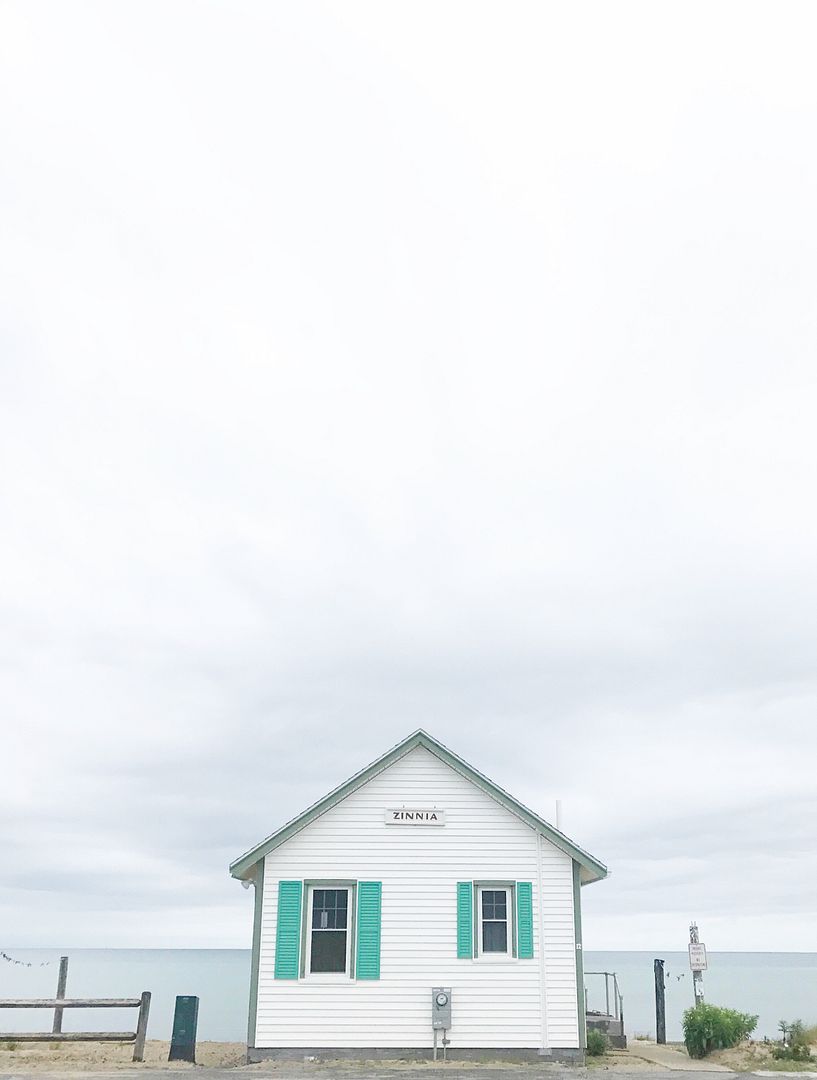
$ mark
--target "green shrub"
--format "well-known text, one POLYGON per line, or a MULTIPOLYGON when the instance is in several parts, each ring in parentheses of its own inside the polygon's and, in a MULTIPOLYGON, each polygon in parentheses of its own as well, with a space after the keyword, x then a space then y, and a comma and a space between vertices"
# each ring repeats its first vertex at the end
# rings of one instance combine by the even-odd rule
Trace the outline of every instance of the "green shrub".
POLYGON ((772 1055, 776 1060, 803 1061, 811 1060, 810 1044, 813 1034, 813 1029, 807 1029, 801 1020, 796 1020, 790 1023, 780 1021, 779 1027, 783 1034, 783 1042, 772 1049, 772 1055))
POLYGON ((777 1060, 802 1061, 807 1061, 811 1060, 811 1054, 808 1045, 798 1044, 797 1045, 785 1046, 780 1045, 772 1048, 772 1057, 777 1060))
POLYGON ((809 1040, 805 1026, 802 1021, 798 1019, 792 1022, 789 1028, 789 1033, 788 1044, 791 1046, 808 1046, 809 1040))
POLYGON ((810 1045, 817 1043, 817 1025, 811 1025, 803 1028, 803 1037, 805 1042, 810 1045))
POLYGON ((609 1045, 607 1036, 601 1030, 590 1028, 587 1033, 587 1053, 591 1056, 599 1056, 604 1054, 607 1050, 609 1045))
POLYGON ((690 1057, 703 1058, 713 1050, 733 1047, 747 1037, 756 1026, 759 1017, 705 1003, 701 1003, 695 1007, 686 1010, 683 1017, 684 1040, 690 1057))

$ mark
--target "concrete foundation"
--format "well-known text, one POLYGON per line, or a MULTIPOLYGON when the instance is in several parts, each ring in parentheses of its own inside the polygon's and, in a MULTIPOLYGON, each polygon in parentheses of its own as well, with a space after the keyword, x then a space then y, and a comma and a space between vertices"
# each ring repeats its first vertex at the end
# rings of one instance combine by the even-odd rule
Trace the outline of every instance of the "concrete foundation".
MULTIPOLYGON (((267 1060, 280 1061, 303 1061, 307 1059, 317 1062, 338 1061, 356 1061, 360 1062, 389 1060, 410 1061, 427 1061, 433 1058, 433 1048, 276 1048, 248 1047, 247 1062, 253 1064, 267 1060)), ((549 1048, 545 1050, 534 1048, 464 1048, 448 1046, 447 1058, 454 1061, 532 1063, 541 1064, 550 1063, 580 1065, 585 1065, 585 1050, 577 1048, 549 1048)), ((442 1046, 438 1050, 438 1060, 442 1060, 442 1046)))

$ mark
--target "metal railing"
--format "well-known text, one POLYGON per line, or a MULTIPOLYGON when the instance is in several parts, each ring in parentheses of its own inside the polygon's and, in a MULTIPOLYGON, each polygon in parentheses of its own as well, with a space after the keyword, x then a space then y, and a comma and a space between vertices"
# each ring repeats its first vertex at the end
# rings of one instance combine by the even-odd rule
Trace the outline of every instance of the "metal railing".
POLYGON ((610 972, 585 972, 585 1010, 588 1015, 604 1016, 623 1023, 623 998, 619 989, 616 973, 610 972), (591 978, 598 980, 593 986, 593 994, 592 998, 586 981, 591 978), (603 1001, 603 1010, 599 1007, 591 1008, 591 1004, 600 1007, 603 1001), (603 988, 601 982, 603 978, 603 988))

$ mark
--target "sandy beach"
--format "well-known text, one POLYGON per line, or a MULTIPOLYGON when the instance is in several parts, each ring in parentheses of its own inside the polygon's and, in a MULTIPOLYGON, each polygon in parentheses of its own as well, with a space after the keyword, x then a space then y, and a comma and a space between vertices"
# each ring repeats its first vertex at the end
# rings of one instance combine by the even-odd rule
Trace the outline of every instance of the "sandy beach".
MULTIPOLYGON (((44 1079, 65 1074, 116 1073, 128 1070, 183 1071, 202 1067, 220 1071, 240 1068, 245 1072, 304 1077, 332 1076, 343 1080, 397 1074, 415 1075, 436 1068, 428 1061, 382 1060, 375 1062, 307 1058, 293 1061, 269 1061, 249 1066, 245 1064, 245 1045, 238 1042, 200 1041, 197 1045, 195 1064, 168 1061, 169 1041, 148 1039, 145 1046, 145 1060, 139 1064, 132 1061, 133 1043, 54 1043, 0 1042, 0 1076, 29 1072, 42 1074, 44 1079)), ((690 1061, 682 1044, 671 1044, 662 1048, 650 1042, 633 1039, 627 1051, 610 1051, 597 1058, 588 1058, 585 1068, 594 1072, 611 1070, 621 1074, 660 1072, 667 1070, 745 1073, 765 1069, 779 1072, 782 1064, 772 1060, 770 1043, 747 1042, 734 1049, 714 1052, 704 1061, 690 1061)), ((530 1066, 508 1062, 481 1063, 455 1060, 445 1063, 446 1071, 462 1074, 501 1076, 511 1073, 530 1072, 530 1066)), ((535 1072, 569 1073, 573 1070, 543 1063, 535 1072)), ((814 1065, 785 1063, 793 1073, 809 1071, 814 1065)))
MULTIPOLYGON (((160 1067, 184 1070, 196 1067, 186 1062, 168 1062, 169 1042, 162 1040, 148 1040, 145 1045, 145 1060, 141 1063, 133 1063, 133 1043, 46 1043, 10 1042, 0 1043, 0 1072, 11 1070, 49 1072, 59 1070, 108 1072, 114 1069, 135 1069, 160 1067)), ((201 1041, 197 1044, 196 1065, 214 1068, 229 1068, 244 1064, 246 1049, 242 1043, 201 1041)))
MULTIPOLYGON (((368 1063, 324 1060, 312 1061, 267 1062, 250 1066, 245 1065, 245 1047, 242 1043, 202 1041, 197 1044, 196 1066, 183 1062, 168 1062, 169 1042, 164 1040, 147 1040, 144 1063, 132 1062, 132 1044, 100 1043, 59 1044, 14 1042, 0 1043, 0 1075, 12 1072, 37 1072, 50 1075, 66 1073, 108 1073, 129 1070, 166 1070, 183 1071, 201 1067, 221 1070, 241 1067, 248 1072, 285 1073, 290 1076, 325 1075, 328 1068, 334 1076, 347 1077, 374 1072, 380 1074, 423 1072, 435 1067, 426 1061, 384 1060, 368 1063)), ((614 1051, 600 1058, 588 1059, 588 1067, 595 1069, 612 1069, 629 1073, 654 1071, 654 1066, 632 1054, 614 1051)), ((529 1071, 529 1066, 508 1062, 479 1063, 453 1060, 446 1063, 446 1071, 458 1073, 501 1074, 529 1071)), ((544 1069, 554 1070, 555 1066, 545 1064, 544 1069)))

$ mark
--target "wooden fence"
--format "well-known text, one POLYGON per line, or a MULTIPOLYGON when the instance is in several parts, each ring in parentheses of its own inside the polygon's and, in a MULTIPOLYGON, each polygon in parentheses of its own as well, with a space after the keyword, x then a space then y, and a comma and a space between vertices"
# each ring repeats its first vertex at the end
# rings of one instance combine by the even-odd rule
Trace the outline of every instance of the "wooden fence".
POLYGON ((43 1032, 0 1033, 0 1041, 63 1042, 94 1041, 134 1042, 133 1061, 140 1062, 144 1060, 144 1051, 151 997, 150 992, 144 991, 139 998, 114 998, 76 999, 59 997, 51 999, 0 999, 0 1009, 30 1008, 54 1009, 56 1026, 56 1010, 59 1010, 60 1026, 62 1010, 70 1008, 139 1008, 135 1032, 63 1032, 59 1030, 43 1032))

